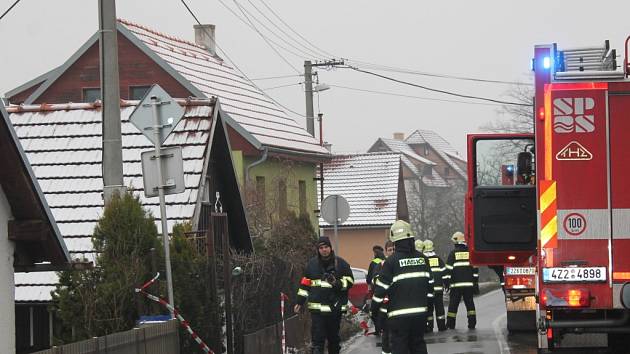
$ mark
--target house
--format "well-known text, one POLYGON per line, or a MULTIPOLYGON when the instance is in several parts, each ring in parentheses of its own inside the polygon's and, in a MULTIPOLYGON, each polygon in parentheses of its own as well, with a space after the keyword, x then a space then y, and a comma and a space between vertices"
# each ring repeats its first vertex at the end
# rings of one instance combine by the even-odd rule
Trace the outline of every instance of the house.
POLYGON ((443 178, 452 183, 465 183, 467 179, 466 168, 467 164, 465 158, 460 155, 446 140, 434 131, 426 130, 416 130, 404 140, 416 153, 432 161, 436 162, 437 166, 438 172, 443 178))
MULTIPOLYGON (((44 196, 58 225, 72 259, 95 260, 91 236, 104 208, 102 169, 102 115, 100 103, 68 103, 64 104, 41 104, 9 106, 10 119, 41 187, 44 196)), ((190 99, 175 99, 185 110, 184 116, 165 141, 164 146, 182 146, 185 186, 185 193, 166 195, 166 205, 169 233, 176 222, 192 221, 193 225, 203 224, 215 202, 215 193, 219 191, 224 211, 228 214, 228 223, 231 247, 248 253, 252 248, 243 202, 230 150, 228 133, 220 103, 214 99, 190 99)), ((143 193, 141 153, 153 149, 152 143, 128 120, 139 101, 121 100, 121 110, 124 184, 138 194, 143 205, 156 219, 157 229, 161 233, 159 198, 146 198, 143 193)), ((58 276, 53 272, 19 274, 16 278, 15 299, 18 311, 23 307, 31 307, 44 312, 52 299, 50 293, 58 282, 58 276)), ((37 317, 32 320, 37 323, 44 320, 48 323, 48 318, 37 317)), ((49 335, 47 331, 36 336, 45 335, 47 345, 49 335)))
MULTIPOLYGON (((279 209, 286 208, 308 215, 311 219, 313 226, 317 226, 316 166, 330 157, 328 151, 320 145, 318 141, 286 114, 278 104, 226 62, 215 52, 214 25, 194 26, 196 43, 176 38, 125 20, 118 20, 118 47, 121 99, 140 100, 152 84, 157 83, 167 91, 171 97, 219 98, 231 145, 234 162, 241 187, 248 195, 253 191, 259 194, 263 191, 278 200, 279 209)), ((100 98, 99 51, 99 37, 97 32, 62 65, 6 93, 9 102, 13 104, 31 104, 81 102, 91 103, 100 98)))
MULTIPOLYGON (((377 244, 383 246, 388 238, 390 227, 398 219, 409 220, 406 197, 404 189, 402 153, 380 152, 346 155, 335 155, 332 160, 324 165, 324 196, 341 195, 347 200, 350 207, 350 213, 348 219, 338 227, 338 254, 345 259, 354 267, 365 268, 373 256, 372 247, 377 244)), ((320 219, 320 227, 324 230, 323 234, 335 241, 333 226, 320 219)))
POLYGON ((0 353, 14 353, 25 345, 31 348, 48 346, 48 323, 52 315, 45 308, 37 308, 30 306, 16 308, 15 299, 21 297, 21 289, 15 289, 15 282, 23 274, 39 275, 38 270, 59 270, 69 268, 70 256, 44 195, 9 119, 8 113, 0 101, 0 159, 3 163, 3 167, 0 171, 0 312, 3 316, 0 320, 0 353), (31 320, 35 317, 43 318, 42 326, 35 326, 31 320), (36 333, 44 333, 46 340, 42 343, 34 337, 36 333), (14 273, 27 271, 32 273, 14 273))

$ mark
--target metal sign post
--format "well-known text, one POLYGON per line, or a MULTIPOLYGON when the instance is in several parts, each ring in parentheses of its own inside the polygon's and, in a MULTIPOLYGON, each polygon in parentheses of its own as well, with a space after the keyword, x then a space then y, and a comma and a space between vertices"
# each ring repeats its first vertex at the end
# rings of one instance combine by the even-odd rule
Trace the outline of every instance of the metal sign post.
MULTIPOLYGON (((158 85, 154 84, 130 116, 130 121, 155 145, 154 154, 158 182, 157 187, 160 204, 160 215, 165 259, 165 263, 169 304, 174 307, 174 301, 168 232, 166 209, 165 194, 179 193, 184 188, 178 188, 171 183, 164 183, 163 160, 174 154, 167 153, 161 148, 162 144, 173 130, 184 114, 184 109, 158 85), (152 129, 152 133, 147 132, 152 129)), ((152 191, 148 191, 148 187, 145 182, 145 195, 149 196, 152 191)), ((143 169, 143 174, 152 173, 143 169)), ((170 315, 174 317, 172 310, 170 315)))
MULTIPOLYGON (((164 186, 161 182, 158 186, 162 230, 162 234, 166 267, 166 272, 169 305, 174 306, 174 299, 172 281, 172 274, 170 256, 170 249, 168 235, 168 230, 165 201, 164 186)), ((158 181, 162 182, 163 178, 161 156, 161 132, 162 126, 159 117, 159 111, 158 106, 162 104, 167 104, 171 102, 161 102, 157 96, 152 96, 150 105, 152 106, 153 115, 155 124, 153 128, 155 137, 155 155, 157 159, 157 171, 158 181)), ((173 310, 170 314, 174 317, 173 310)))

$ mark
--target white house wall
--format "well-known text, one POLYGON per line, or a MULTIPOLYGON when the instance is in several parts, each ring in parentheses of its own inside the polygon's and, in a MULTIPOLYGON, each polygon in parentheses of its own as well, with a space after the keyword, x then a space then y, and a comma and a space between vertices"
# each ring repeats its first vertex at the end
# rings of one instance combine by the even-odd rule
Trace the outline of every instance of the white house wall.
POLYGON ((8 240, 8 222, 12 217, 10 206, 1 186, 0 187, 0 312, 2 316, 0 320, 0 353, 15 353, 15 322, 14 287, 14 276, 13 259, 14 247, 13 242, 8 240))

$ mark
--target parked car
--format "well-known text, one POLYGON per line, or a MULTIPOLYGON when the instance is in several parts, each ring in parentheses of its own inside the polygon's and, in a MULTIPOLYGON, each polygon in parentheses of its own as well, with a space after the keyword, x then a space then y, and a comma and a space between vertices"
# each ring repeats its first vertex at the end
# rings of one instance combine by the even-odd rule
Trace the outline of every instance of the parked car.
POLYGON ((366 281, 367 272, 365 269, 357 268, 352 268, 354 280, 354 286, 350 289, 348 294, 349 300, 355 307, 362 308, 366 301, 369 297, 369 290, 368 285, 366 281))

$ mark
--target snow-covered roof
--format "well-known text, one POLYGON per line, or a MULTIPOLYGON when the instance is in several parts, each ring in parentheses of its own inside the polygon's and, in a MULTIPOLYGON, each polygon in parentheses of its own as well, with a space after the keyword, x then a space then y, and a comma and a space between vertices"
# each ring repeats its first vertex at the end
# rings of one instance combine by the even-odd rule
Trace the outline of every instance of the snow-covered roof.
MULTIPOLYGON (((124 20, 118 20, 123 25, 121 31, 125 35, 130 34, 145 46, 207 97, 218 97, 224 111, 257 140, 260 144, 275 147, 285 148, 328 155, 328 151, 320 145, 318 140, 313 137, 260 89, 240 74, 231 66, 220 58, 212 55, 203 47, 191 42, 163 34, 155 30, 124 20)), ((137 44, 134 38, 130 38, 133 42, 137 44)))
MULTIPOLYGON (((91 239, 94 228, 103 211, 102 144, 102 121, 100 104, 70 104, 12 106, 8 107, 10 118, 52 212, 72 259, 87 258, 90 262, 95 260, 91 239)), ((183 151, 185 182, 186 189, 184 193, 165 196, 170 230, 174 223, 192 219, 194 213, 207 151, 211 125, 216 104, 214 100, 178 100, 179 104, 185 107, 185 114, 163 146, 181 146, 183 151)), ((139 101, 123 101, 121 107, 124 184, 137 192, 143 205, 153 213, 159 233, 161 228, 158 198, 145 198, 143 192, 141 152, 153 149, 152 143, 134 126, 129 122, 129 116, 139 101)), ((16 277, 16 301, 51 301, 49 291, 36 285, 47 287, 58 282, 55 272, 23 273, 16 277)))
POLYGON ((429 144, 440 156, 445 162, 463 178, 467 178, 465 171, 463 171, 457 163, 452 160, 453 156, 462 161, 465 161, 463 157, 459 157, 457 150, 452 147, 445 139, 435 132, 430 130, 416 130, 404 141, 408 144, 429 144))
POLYGON ((12 219, 18 224, 24 221, 34 222, 39 221, 43 223, 41 229, 30 230, 30 238, 24 241, 20 235, 13 235, 15 246, 15 266, 31 266, 35 263, 46 262, 55 267, 62 268, 70 262, 70 256, 52 212, 37 180, 33 167, 29 162, 25 147, 21 143, 18 134, 11 123, 9 114, 5 108, 3 102, 0 100, 0 140, 2 147, 0 155, 4 170, 0 177, 0 187, 11 208, 12 219))
POLYGON ((448 184, 435 169, 436 163, 419 155, 404 141, 394 139, 381 138, 372 146, 377 146, 379 141, 382 142, 389 151, 401 153, 401 159, 403 163, 416 177, 421 178, 424 184, 431 187, 447 187, 448 184), (424 171, 418 170, 417 164, 419 162, 425 165, 431 166, 431 176, 424 176, 424 171))
MULTIPOLYGON (((400 169, 401 165, 401 154, 388 152, 345 155, 335 155, 329 163, 324 164, 324 196, 335 195, 341 195, 348 201, 350 208, 350 214, 343 226, 362 226, 391 225, 397 218, 399 184, 402 180, 400 169)), ((331 227, 324 220, 320 219, 320 227, 331 227)))

